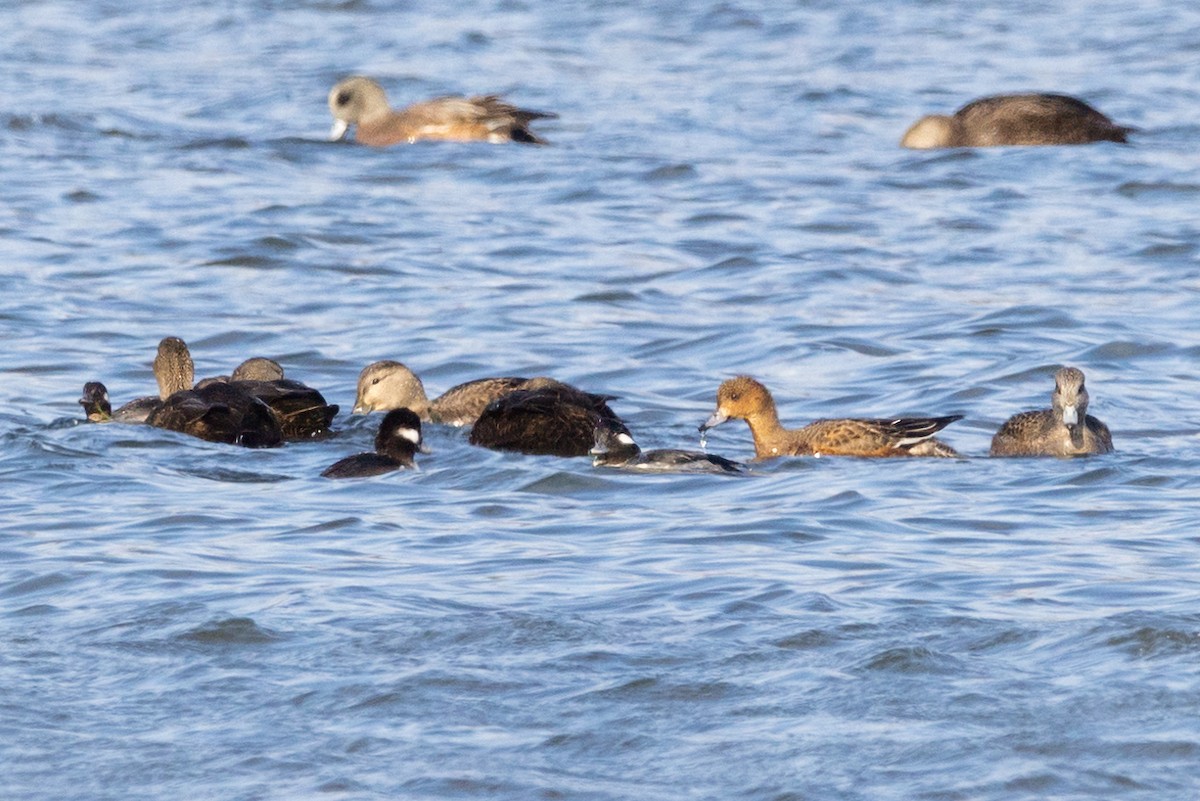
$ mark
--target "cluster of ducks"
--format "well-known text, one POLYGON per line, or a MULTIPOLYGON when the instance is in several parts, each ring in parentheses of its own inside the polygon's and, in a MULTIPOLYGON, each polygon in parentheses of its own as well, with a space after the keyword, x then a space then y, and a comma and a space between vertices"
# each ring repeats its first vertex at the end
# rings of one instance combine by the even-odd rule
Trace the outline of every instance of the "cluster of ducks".
MULTIPOLYGON (((590 393, 551 378, 497 377, 462 383, 430 401, 419 378, 401 362, 381 361, 368 365, 359 376, 354 413, 386 411, 375 441, 375 451, 347 457, 330 466, 322 475, 336 478, 373 475, 415 466, 415 455, 423 450, 421 427, 423 421, 470 428, 469 443, 492 449, 561 456, 591 455, 597 466, 666 471, 741 472, 743 464, 701 451, 665 449, 642 452, 624 423, 607 404, 614 396, 590 393)), ((160 342, 153 366, 160 393, 112 409, 106 386, 98 381, 85 384, 81 403, 89 421, 143 423, 212 441, 252 447, 276 447, 287 441, 325 436, 339 410, 314 389, 285 376, 279 363, 259 356, 242 363, 229 375, 194 381, 194 364, 184 341, 170 336, 160 342)), ((889 419, 825 419, 794 430, 783 428, 768 388, 749 376, 738 376, 720 384, 715 412, 699 427, 703 446, 704 432, 731 419, 745 419, 753 436, 756 459, 810 455, 958 457, 957 451, 933 436, 962 415, 889 419)), ((335 84, 327 99, 335 121, 331 138, 342 139, 353 125, 356 141, 375 147, 426 140, 513 142, 542 145, 547 142, 529 129, 530 122, 558 115, 518 108, 494 95, 438 98, 393 110, 382 87, 369 77, 353 76, 335 84)), ((902 147, 921 148, 1080 144, 1098 141, 1125 142, 1129 131, 1079 99, 1057 94, 1018 94, 987 97, 968 103, 951 116, 924 116, 903 135, 902 147)), ((1051 409, 1024 412, 1009 419, 993 437, 992 456, 1076 456, 1112 452, 1108 427, 1088 414, 1083 372, 1067 366, 1057 371, 1051 409)))
MULTIPOLYGON (((469 443, 496 450, 568 457, 591 455, 596 466, 651 471, 739 473, 744 464, 702 451, 671 449, 641 451, 628 428, 608 404, 615 396, 587 392, 549 377, 489 377, 457 385, 430 401, 420 379, 402 362, 386 360, 370 364, 360 372, 353 414, 386 411, 375 439, 375 450, 338 460, 321 474, 333 478, 371 476, 415 466, 415 454, 423 452, 422 422, 469 428, 469 443)), ((160 342, 153 366, 160 394, 134 400, 113 410, 104 383, 86 382, 80 402, 89 421, 139 423, 187 434, 206 440, 249 447, 277 447, 285 442, 327 436, 340 407, 327 403, 319 391, 284 376, 284 370, 273 360, 257 356, 242 363, 230 374, 194 381, 194 365, 186 343, 170 336, 160 342)), ((699 428, 703 445, 704 432, 733 418, 747 421, 759 461, 783 456, 958 457, 957 451, 933 436, 962 415, 885 419, 851 418, 818 420, 798 429, 787 429, 780 422, 773 397, 764 385, 749 376, 736 376, 718 387, 715 411, 699 428)), ((1083 456, 1113 451, 1109 428, 1087 412, 1089 399, 1082 370, 1065 366, 1056 372, 1051 408, 1020 413, 1007 420, 992 439, 991 456, 1083 456)))
MULTIPOLYGON (((327 100, 335 121, 330 138, 341 140, 354 125, 356 141, 369 146, 384 146, 428 140, 547 143, 528 127, 536 119, 555 118, 556 114, 522 109, 502 101, 497 95, 440 97, 393 110, 381 85, 367 76, 352 76, 334 85, 327 100)), ((1066 95, 1047 93, 995 95, 972 101, 951 115, 930 115, 919 120, 903 135, 901 146, 918 149, 964 147, 1051 145, 1071 145, 1102 141, 1126 142, 1130 127, 1119 125, 1086 103, 1066 95)))

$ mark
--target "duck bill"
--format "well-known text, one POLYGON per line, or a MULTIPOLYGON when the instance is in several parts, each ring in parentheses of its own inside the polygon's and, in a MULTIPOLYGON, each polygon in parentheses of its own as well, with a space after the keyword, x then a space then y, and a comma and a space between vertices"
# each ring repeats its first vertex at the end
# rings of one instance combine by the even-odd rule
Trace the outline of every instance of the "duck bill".
POLYGON ((369 414, 373 410, 360 402, 358 402, 353 407, 351 413, 353 415, 369 414))
POLYGON ((730 418, 718 409, 703 423, 699 427, 698 431, 703 432, 720 425, 728 420, 730 418))
POLYGON ((335 119, 334 123, 331 129, 329 137, 330 141, 337 141, 342 139, 345 135, 349 127, 349 123, 339 119, 335 119))
POLYGON ((1073 428, 1079 425, 1079 417, 1077 407, 1072 404, 1063 406, 1062 413, 1063 423, 1069 428, 1073 428))

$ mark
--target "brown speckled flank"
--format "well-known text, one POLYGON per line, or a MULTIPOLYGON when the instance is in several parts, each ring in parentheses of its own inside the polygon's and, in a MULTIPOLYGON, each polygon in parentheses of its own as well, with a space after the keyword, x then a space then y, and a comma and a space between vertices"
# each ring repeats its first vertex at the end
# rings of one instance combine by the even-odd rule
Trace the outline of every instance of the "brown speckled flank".
POLYGON ((472 425, 488 404, 505 394, 526 384, 528 379, 521 377, 492 377, 465 382, 455 386, 432 401, 428 400, 422 381, 403 363, 390 360, 381 360, 367 365, 360 373, 353 413, 360 414, 404 408, 409 408, 423 420, 455 426, 472 425))
POLYGON ((717 391, 717 407, 713 414, 699 429, 704 431, 732 419, 745 419, 753 435, 757 459, 803 455, 836 455, 882 457, 905 456, 958 456, 954 449, 933 438, 933 434, 962 417, 958 415, 927 418, 873 419, 821 419, 799 429, 785 429, 780 423, 773 398, 765 386, 749 376, 739 376, 723 382, 717 391))

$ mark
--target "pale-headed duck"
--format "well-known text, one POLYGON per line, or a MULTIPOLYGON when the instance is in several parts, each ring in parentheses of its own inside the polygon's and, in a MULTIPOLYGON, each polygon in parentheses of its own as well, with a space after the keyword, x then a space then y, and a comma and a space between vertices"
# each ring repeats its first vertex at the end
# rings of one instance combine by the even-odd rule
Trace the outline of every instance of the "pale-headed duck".
POLYGON ((356 127, 355 140, 365 145, 384 146, 427 140, 480 141, 498 143, 511 141, 532 144, 547 144, 527 127, 531 121, 543 118, 554 118, 555 114, 522 109, 505 102, 495 95, 466 97, 456 96, 440 97, 395 110, 390 107, 385 91, 375 80, 362 76, 352 76, 338 83, 329 93, 328 104, 335 120, 331 135, 334 140, 341 139, 352 125, 356 127))

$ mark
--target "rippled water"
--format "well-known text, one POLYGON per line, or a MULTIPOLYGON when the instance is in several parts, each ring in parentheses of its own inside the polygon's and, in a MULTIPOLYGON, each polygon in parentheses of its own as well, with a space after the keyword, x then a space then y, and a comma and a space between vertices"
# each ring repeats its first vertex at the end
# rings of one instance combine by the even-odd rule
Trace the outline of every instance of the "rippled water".
MULTIPOLYGON (((0 57, 11 84, 0 109, 0 334, 0 555, 0 751, 6 798, 1017 799, 1194 797, 1200 781, 1200 520, 1198 359, 1200 12, 1182 4, 528 3, 500 0, 456 5, 358 1, 223 4, 11 3, 0 31, 0 57), (203 376, 265 354, 348 410, 359 369, 377 358, 405 360, 434 392, 482 374, 549 374, 610 394, 644 447, 694 447, 720 380, 745 371, 774 388, 787 423, 832 415, 965 414, 944 436, 972 459, 895 461, 793 459, 757 466, 752 477, 648 476, 593 469, 588 461, 489 453, 466 444, 464 431, 429 426, 420 472, 349 483, 318 478, 323 466, 369 446, 378 418, 338 417, 336 438, 263 452, 233 449, 142 427, 79 425, 83 382, 104 379, 117 402, 151 392, 153 348, 165 334, 186 338, 203 376), (425 144, 382 151, 325 142, 328 87, 352 71, 378 76, 397 104, 446 92, 502 91, 518 104, 562 115, 539 126, 552 148, 425 144), (911 120, 995 91, 1070 91, 1139 130, 1131 145, 918 153, 895 146, 911 120), (1118 453, 1090 460, 985 460, 990 434, 1012 412, 1046 404, 1057 364, 1086 370, 1095 413, 1112 427, 1118 453)), ((739 422, 712 432, 709 448, 737 459, 752 455, 749 433, 739 422)))

